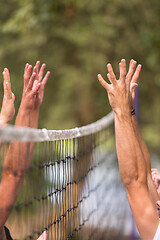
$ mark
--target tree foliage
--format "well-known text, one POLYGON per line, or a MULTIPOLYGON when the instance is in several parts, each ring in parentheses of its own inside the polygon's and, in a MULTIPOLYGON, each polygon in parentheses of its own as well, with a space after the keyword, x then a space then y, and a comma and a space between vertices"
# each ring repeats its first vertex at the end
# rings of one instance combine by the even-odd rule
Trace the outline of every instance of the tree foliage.
POLYGON ((0 17, 0 37, 1 41, 0 50, 0 58, 1 68, 6 67, 10 69, 12 80, 12 87, 16 96, 16 109, 17 109, 21 98, 21 94, 23 83, 23 70, 26 62, 33 64, 38 59, 47 64, 47 69, 51 70, 52 74, 46 88, 45 95, 45 100, 40 112, 40 127, 45 127, 49 129, 58 129, 74 127, 83 125, 98 119, 111 110, 107 100, 106 93, 99 84, 96 76, 99 72, 106 76, 106 63, 111 62, 118 76, 118 71, 117 67, 121 58, 126 58, 128 63, 132 57, 143 66, 139 84, 140 108, 140 116, 143 134, 151 147, 158 149, 158 145, 160 141, 159 133, 160 123, 160 109, 159 105, 160 99, 160 72, 159 68, 160 58, 159 44, 160 40, 160 2, 157 0, 144 0, 140 1, 136 0, 125 1, 121 0, 80 0, 53 0, 22 0, 1 0, 0 17))

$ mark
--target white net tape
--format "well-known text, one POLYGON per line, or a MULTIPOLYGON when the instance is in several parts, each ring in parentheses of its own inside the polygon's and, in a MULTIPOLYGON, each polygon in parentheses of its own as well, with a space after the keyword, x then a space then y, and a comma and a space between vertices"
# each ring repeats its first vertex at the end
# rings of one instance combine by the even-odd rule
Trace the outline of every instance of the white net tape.
POLYGON ((25 127, 16 127, 11 125, 0 128, 0 140, 4 142, 7 142, 15 140, 26 141, 39 142, 48 141, 52 141, 68 139, 85 136, 91 134, 95 133, 109 126, 114 120, 114 116, 113 112, 110 112, 109 114, 97 121, 88 125, 79 128, 75 128, 67 130, 54 130, 40 129, 36 129, 25 127), (24 131, 25 129, 25 133, 24 135, 24 131))

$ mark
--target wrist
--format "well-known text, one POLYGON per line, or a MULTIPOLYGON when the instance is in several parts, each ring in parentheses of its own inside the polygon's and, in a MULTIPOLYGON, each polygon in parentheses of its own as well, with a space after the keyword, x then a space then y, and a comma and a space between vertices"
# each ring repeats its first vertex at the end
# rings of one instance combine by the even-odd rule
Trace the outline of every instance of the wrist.
POLYGON ((30 110, 24 108, 20 106, 18 112, 17 117, 20 118, 26 118, 24 117, 30 116, 30 110))
POLYGON ((21 102, 18 112, 18 114, 26 115, 30 114, 30 113, 32 110, 32 108, 24 106, 26 105, 22 103, 21 102))
POLYGON ((31 111, 30 116, 30 127, 33 128, 38 128, 38 124, 39 114, 39 110, 34 109, 34 110, 31 111))
POLYGON ((131 116, 130 109, 127 109, 123 111, 114 111, 114 114, 117 119, 124 121, 128 121, 129 120, 130 122, 131 116))

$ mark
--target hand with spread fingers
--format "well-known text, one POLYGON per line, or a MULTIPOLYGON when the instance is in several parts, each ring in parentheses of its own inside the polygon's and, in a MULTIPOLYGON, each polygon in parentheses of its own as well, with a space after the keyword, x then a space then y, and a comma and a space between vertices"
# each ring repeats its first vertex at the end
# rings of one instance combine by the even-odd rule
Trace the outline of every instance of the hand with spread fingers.
MULTIPOLYGON (((35 67, 34 65, 33 74, 35 74, 35 78, 38 82, 40 85, 39 89, 36 95, 35 100, 33 107, 33 109, 39 109, 40 106, 43 100, 44 94, 44 89, 50 74, 49 70, 45 75, 43 78, 45 67, 47 66, 44 64, 43 63, 40 69, 40 61, 37 61, 35 67)), ((30 65, 28 64, 27 63, 25 68, 24 75, 24 79, 25 83, 26 83, 27 83, 29 79, 29 75, 28 72, 30 72, 30 65)), ((25 90, 26 85, 27 84, 25 84, 24 88, 25 90)))
POLYGON ((40 87, 38 93, 36 97, 34 108, 36 109, 39 108, 39 107, 43 101, 44 93, 45 86, 48 80, 50 73, 50 71, 47 71, 47 72, 43 78, 45 68, 46 66, 46 64, 42 64, 41 69, 40 66, 40 61, 37 61, 33 71, 36 73, 36 77, 39 83, 40 83, 40 87))
POLYGON ((128 73, 127 74, 126 67, 126 62, 123 58, 119 64, 120 76, 118 80, 117 80, 112 68, 111 64, 107 64, 108 73, 107 76, 109 80, 110 84, 107 83, 100 74, 98 74, 98 78, 101 84, 107 91, 110 104, 114 112, 115 113, 119 113, 123 112, 123 114, 127 113, 127 115, 130 111, 132 104, 133 101, 134 103, 135 89, 136 85, 137 87, 137 77, 139 74, 141 66, 139 64, 135 72, 136 62, 137 61, 131 60, 128 73))
POLYGON ((128 74, 126 70, 126 62, 123 58, 119 64, 120 76, 118 80, 117 80, 113 71, 111 64, 107 64, 108 72, 107 77, 108 77, 110 84, 105 81, 99 73, 98 78, 101 84, 107 91, 110 104, 114 112, 115 139, 119 168, 121 179, 125 188, 129 204, 133 214, 136 225, 142 239, 148 240, 153 239, 160 239, 160 225, 157 213, 157 207, 156 203, 159 198, 151 177, 151 167, 150 158, 146 147, 139 130, 136 119, 135 114, 133 114, 135 94, 135 90, 138 84, 137 82, 141 69, 141 65, 136 66, 136 61, 132 60, 130 62, 128 74))
POLYGON ((3 76, 4 80, 3 84, 4 90, 4 95, 2 105, 0 116, 0 125, 8 124, 13 118, 15 113, 15 109, 14 104, 15 96, 12 92, 11 89, 10 76, 9 71, 6 67, 3 72, 3 76))
POLYGON ((20 108, 18 109, 22 109, 22 108, 29 112, 31 112, 32 111, 35 100, 36 94, 37 94, 40 87, 40 84, 36 78, 36 73, 33 72, 31 76, 32 67, 30 64, 26 72, 26 74, 27 77, 24 79, 27 81, 24 81, 24 86, 22 98, 20 108))
MULTIPOLYGON (((35 95, 34 102, 32 106, 32 110, 30 114, 30 127, 33 128, 37 128, 38 126, 39 111, 40 105, 41 105, 43 101, 44 93, 45 86, 48 80, 50 73, 49 71, 46 73, 44 77, 43 78, 45 67, 47 66, 44 64, 42 64, 41 68, 40 65, 40 61, 37 61, 36 64, 33 69, 33 73, 38 84, 39 84, 39 88, 35 95)), ((23 92, 25 92, 27 84, 29 81, 31 73, 31 64, 30 66, 27 62, 24 73, 24 88, 23 92)))

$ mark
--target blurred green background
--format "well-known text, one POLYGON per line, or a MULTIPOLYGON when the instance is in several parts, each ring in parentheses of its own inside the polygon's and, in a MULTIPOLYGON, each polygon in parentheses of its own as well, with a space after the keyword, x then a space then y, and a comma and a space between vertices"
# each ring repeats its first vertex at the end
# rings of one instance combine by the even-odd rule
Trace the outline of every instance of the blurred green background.
MULTIPOLYGON (((108 103, 106 92, 100 85, 96 76, 100 72, 105 78, 106 74, 106 63, 111 62, 118 76, 118 64, 121 58, 125 58, 128 64, 131 57, 143 65, 139 85, 139 104, 140 122, 143 135, 151 150, 160 152, 159 144, 160 144, 160 68, 160 0, 132 0, 128 1, 120 0, 32 0, 1 0, 0 11, 0 70, 2 73, 4 67, 8 67, 11 74, 12 89, 16 96, 16 112, 21 98, 23 83, 23 75, 24 67, 27 62, 34 65, 37 59, 47 64, 47 70, 51 70, 51 75, 45 90, 45 98, 40 113, 39 128, 56 129, 60 129, 71 128, 84 125, 92 122, 107 114, 111 109, 108 103)), ((1 75, 0 88, 2 98, 3 92, 1 75)))

